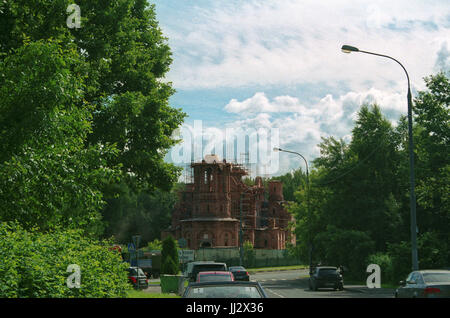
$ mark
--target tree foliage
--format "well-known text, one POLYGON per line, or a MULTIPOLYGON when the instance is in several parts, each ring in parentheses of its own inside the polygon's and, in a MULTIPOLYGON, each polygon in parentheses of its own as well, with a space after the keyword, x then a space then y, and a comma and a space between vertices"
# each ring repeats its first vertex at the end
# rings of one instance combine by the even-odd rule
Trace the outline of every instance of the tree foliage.
MULTIPOLYGON (((386 273, 386 279, 396 282, 411 270, 408 139, 406 118, 402 116, 395 127, 382 115, 379 105, 362 105, 353 129, 351 141, 347 143, 332 137, 324 138, 319 145, 322 154, 314 161, 314 168, 310 175, 311 186, 309 195, 311 211, 308 213, 306 184, 299 184, 295 193, 295 202, 289 205, 289 210, 296 217, 296 234, 301 256, 305 259, 308 255, 308 242, 311 234, 314 245, 313 262, 325 261, 332 265, 342 265, 348 267, 354 278, 361 279, 365 274, 365 269, 369 262, 381 262, 386 273)), ((414 139, 415 145, 418 239, 420 268, 437 268, 448 267, 450 263, 450 253, 448 247, 450 222, 449 191, 449 158, 448 154, 450 134, 449 118, 450 80, 442 73, 426 78, 427 90, 419 92, 414 102, 414 139)))
POLYGON ((115 297, 126 297, 126 292, 130 287, 127 281, 126 265, 122 261, 119 252, 108 250, 112 243, 107 241, 101 242, 87 238, 81 230, 67 230, 59 229, 44 233, 34 230, 27 231, 17 224, 0 223, 0 254, 2 258, 0 265, 0 297, 17 298, 55 298, 90 297, 94 298, 115 297), (67 286, 67 281, 73 273, 67 271, 70 264, 77 264, 80 269, 80 288, 67 286))
POLYGON ((162 243, 161 260, 162 265, 161 269, 161 273, 164 274, 174 275, 178 274, 179 270, 179 264, 178 249, 177 244, 174 238, 170 235, 165 239, 164 239, 162 243))
POLYGON ((182 122, 185 114, 169 106, 168 100, 174 91, 163 79, 171 63, 170 49, 157 23, 153 5, 144 0, 125 0, 101 2, 83 1, 77 2, 81 9, 82 24, 80 29, 71 29, 66 26, 68 0, 47 1, 43 0, 30 1, 1 2, 2 33, 0 37, 0 201, 3 207, 0 220, 10 220, 15 218, 28 228, 34 224, 45 229, 57 224, 67 225, 73 222, 76 227, 95 228, 100 232, 99 213, 106 203, 105 199, 115 197, 117 193, 108 192, 111 184, 122 182, 135 191, 169 190, 179 174, 179 169, 163 160, 168 150, 175 142, 171 137, 172 133, 182 122))

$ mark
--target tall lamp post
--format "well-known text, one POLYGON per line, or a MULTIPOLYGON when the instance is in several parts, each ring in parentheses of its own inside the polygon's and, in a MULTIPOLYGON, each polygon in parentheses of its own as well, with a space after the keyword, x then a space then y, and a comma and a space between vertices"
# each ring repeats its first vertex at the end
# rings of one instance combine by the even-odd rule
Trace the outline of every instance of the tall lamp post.
POLYGON ((313 251, 312 241, 311 236, 312 238, 311 223, 311 219, 310 198, 310 189, 309 174, 309 170, 307 161, 304 156, 297 152, 290 151, 275 147, 273 150, 276 151, 284 152, 298 155, 299 156, 304 160, 306 167, 306 182, 307 188, 306 186, 307 206, 308 222, 309 228, 308 232, 308 237, 309 259, 309 268, 311 272, 312 264, 312 249, 313 251))
POLYGON ((389 56, 381 54, 360 50, 355 47, 347 45, 343 45, 341 49, 344 53, 358 52, 378 56, 384 57, 395 61, 401 66, 405 73, 407 78, 408 86, 407 96, 408 114, 408 123, 409 145, 410 186, 410 215, 411 229, 410 227, 411 235, 412 261, 412 267, 413 271, 417 271, 419 268, 418 263, 417 240, 416 206, 415 187, 414 164, 414 146, 413 142, 412 121, 412 100, 410 86, 410 81, 409 76, 404 66, 397 60, 389 56))

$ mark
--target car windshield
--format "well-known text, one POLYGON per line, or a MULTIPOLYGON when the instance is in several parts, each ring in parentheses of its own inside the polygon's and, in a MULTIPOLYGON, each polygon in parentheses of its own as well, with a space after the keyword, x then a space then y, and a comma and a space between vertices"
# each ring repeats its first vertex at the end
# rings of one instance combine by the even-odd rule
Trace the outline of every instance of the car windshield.
POLYGON ((229 271, 245 271, 245 268, 239 266, 236 266, 228 268, 231 270, 229 271))
POLYGON ((257 286, 244 286, 240 285, 226 286, 208 286, 196 287, 190 288, 186 297, 189 298, 263 298, 262 294, 258 290, 257 286))
POLYGON ((217 281, 230 281, 232 280, 230 275, 222 274, 203 274, 199 276, 199 280, 200 282, 217 281))
POLYGON ((426 283, 432 283, 439 282, 446 283, 450 283, 450 273, 423 273, 423 277, 426 283))
MULTIPOLYGON (((137 272, 135 268, 131 268, 130 270, 129 268, 129 272, 131 276, 136 276, 137 274, 137 272)), ((145 276, 145 274, 142 270, 141 268, 138 269, 139 275, 140 276, 145 276)))
POLYGON ((331 269, 325 268, 327 269, 323 268, 325 269, 320 269, 319 271, 319 275, 325 275, 336 274, 337 272, 337 270, 335 269, 329 268, 331 269))

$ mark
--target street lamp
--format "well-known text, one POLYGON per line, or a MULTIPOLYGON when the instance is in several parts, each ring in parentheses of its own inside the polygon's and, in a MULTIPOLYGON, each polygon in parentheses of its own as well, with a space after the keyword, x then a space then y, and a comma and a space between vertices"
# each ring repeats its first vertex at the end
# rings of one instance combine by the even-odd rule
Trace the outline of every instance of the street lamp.
POLYGON ((407 96, 408 114, 408 124, 409 146, 410 186, 410 200, 411 236, 412 258, 412 267, 413 271, 417 271, 419 268, 418 263, 417 240, 416 206, 415 187, 414 164, 414 146, 413 142, 412 121, 412 100, 410 86, 410 81, 409 76, 404 66, 397 60, 389 56, 381 54, 360 50, 355 47, 347 45, 343 45, 341 48, 342 52, 346 53, 357 52, 384 57, 395 61, 401 66, 405 73, 407 78, 408 86, 407 96))
POLYGON ((306 175, 307 175, 306 179, 307 189, 306 187, 307 204, 307 208, 309 231, 308 239, 309 251, 309 266, 311 272, 312 264, 312 248, 313 250, 311 235, 312 237, 311 224, 311 219, 310 198, 310 189, 309 174, 309 170, 307 161, 304 156, 297 152, 290 151, 275 147, 275 148, 272 149, 275 151, 285 152, 298 155, 299 156, 304 160, 306 167, 306 175))

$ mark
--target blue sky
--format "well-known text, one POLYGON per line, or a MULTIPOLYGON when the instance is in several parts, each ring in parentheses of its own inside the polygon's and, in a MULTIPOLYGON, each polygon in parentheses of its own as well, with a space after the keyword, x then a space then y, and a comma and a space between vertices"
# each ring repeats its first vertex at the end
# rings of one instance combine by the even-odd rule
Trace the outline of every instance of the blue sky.
MULTIPOLYGON (((160 26, 172 50, 174 61, 166 79, 177 91, 170 99, 171 106, 183 109, 188 115, 184 127, 192 130, 195 121, 201 121, 202 128, 221 133, 227 128, 262 129, 271 132, 278 130, 277 146, 302 153, 310 162, 320 154, 317 146, 322 137, 332 136, 349 140, 356 113, 363 102, 377 102, 386 116, 395 124, 401 114, 406 114, 406 77, 399 65, 390 60, 359 53, 343 54, 339 48, 344 44, 351 44, 365 50, 389 55, 400 60, 409 72, 413 91, 424 89, 423 78, 442 69, 448 71, 450 67, 450 1, 374 1, 338 0, 334 1, 282 0, 253 1, 233 0, 222 1, 190 0, 153 0, 160 26)), ((278 175, 303 166, 302 161, 288 154, 276 154, 276 169, 267 169, 257 165, 255 172, 260 175, 278 175)), ((181 149, 176 147, 165 159, 178 163, 173 153, 181 149)), ((258 147, 264 147, 259 136, 258 147)))

